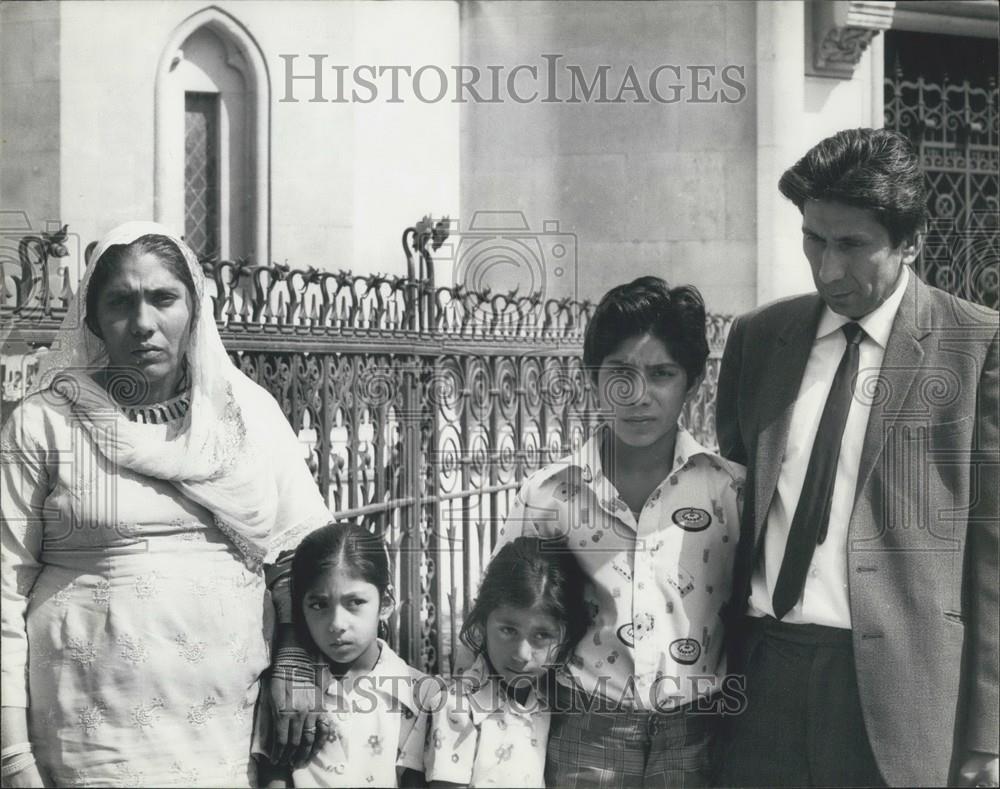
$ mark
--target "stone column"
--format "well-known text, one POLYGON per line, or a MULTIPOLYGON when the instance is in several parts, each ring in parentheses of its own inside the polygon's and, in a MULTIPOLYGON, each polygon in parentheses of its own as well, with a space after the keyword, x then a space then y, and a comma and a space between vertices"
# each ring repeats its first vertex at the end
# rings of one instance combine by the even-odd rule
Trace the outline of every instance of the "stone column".
POLYGON ((798 209, 778 193, 777 184, 782 172, 797 160, 808 147, 803 139, 805 30, 804 3, 778 0, 759 0, 756 5, 757 97, 757 273, 756 300, 761 304, 790 293, 810 291, 813 287, 809 271, 801 250, 801 218, 798 209))

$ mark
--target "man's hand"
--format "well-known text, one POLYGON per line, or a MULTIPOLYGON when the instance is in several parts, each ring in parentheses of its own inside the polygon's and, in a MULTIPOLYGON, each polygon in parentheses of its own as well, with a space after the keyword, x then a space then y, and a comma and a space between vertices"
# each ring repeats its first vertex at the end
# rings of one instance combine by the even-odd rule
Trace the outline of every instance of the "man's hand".
POLYGON ((1000 783, 1000 759, 997 755, 978 752, 970 752, 959 770, 959 785, 970 787, 997 787, 1000 783))

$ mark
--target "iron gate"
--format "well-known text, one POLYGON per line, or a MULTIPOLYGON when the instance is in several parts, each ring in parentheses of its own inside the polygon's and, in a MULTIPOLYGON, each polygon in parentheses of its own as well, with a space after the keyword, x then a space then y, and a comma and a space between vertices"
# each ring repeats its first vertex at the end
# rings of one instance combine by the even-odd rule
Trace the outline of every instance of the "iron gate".
MULTIPOLYGON (((220 335, 235 364, 273 395, 302 442, 304 456, 335 518, 360 521, 385 538, 393 570, 398 606, 390 622, 390 642, 409 663, 431 673, 450 672, 456 656, 457 636, 509 503, 526 473, 563 455, 588 437, 598 419, 594 390, 581 361, 582 337, 592 307, 586 302, 468 291, 460 287, 433 287, 433 278, 368 276, 229 262, 206 263, 220 335)), ((23 343, 49 345, 72 295, 64 276, 49 268, 40 239, 38 255, 25 255, 22 279, 0 284, 0 314, 23 343)), ((710 356, 701 388, 683 413, 688 427, 702 443, 715 444, 714 399, 721 356, 730 320, 723 316, 709 316, 710 356)), ((30 354, 20 360, 4 358, 4 379, 18 375, 19 390, 30 383, 38 362, 30 354)), ((19 395, 5 392, 7 404, 19 395)))
POLYGON ((916 266, 922 280, 958 296, 997 309, 1000 254, 1000 231, 998 227, 998 183, 1000 179, 1000 134, 997 111, 998 87, 994 76, 985 87, 972 85, 968 80, 958 83, 928 81, 924 78, 905 79, 899 67, 885 81, 885 127, 906 134, 916 147, 930 187, 928 207, 931 218, 924 246, 916 266))

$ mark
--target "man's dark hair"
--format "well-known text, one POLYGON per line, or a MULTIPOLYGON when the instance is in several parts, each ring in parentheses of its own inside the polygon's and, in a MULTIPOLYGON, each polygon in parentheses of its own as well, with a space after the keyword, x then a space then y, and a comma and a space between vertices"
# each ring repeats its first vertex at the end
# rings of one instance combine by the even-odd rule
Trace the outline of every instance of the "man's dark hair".
POLYGON ((700 292, 693 286, 687 285, 671 288, 663 279, 653 276, 644 276, 610 290, 601 300, 587 326, 583 354, 584 362, 595 382, 603 360, 618 348, 624 340, 650 333, 663 342, 674 359, 686 371, 689 388, 702 375, 709 353, 707 338, 705 305, 700 292))
POLYGON ((778 185, 779 191, 802 211, 807 200, 830 200, 869 210, 888 231, 892 244, 896 245, 924 229, 926 222, 927 189, 924 175, 915 152, 907 138, 891 130, 860 128, 842 131, 821 141, 782 175, 778 185))

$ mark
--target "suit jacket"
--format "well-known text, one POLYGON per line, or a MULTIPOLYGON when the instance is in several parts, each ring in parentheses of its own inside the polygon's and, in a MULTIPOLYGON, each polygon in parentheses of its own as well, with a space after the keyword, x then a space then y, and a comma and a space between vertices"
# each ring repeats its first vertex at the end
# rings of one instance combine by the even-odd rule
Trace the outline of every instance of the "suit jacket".
MULTIPOLYGON (((862 448, 854 507, 848 529, 848 577, 855 663, 865 725, 878 766, 889 785, 943 785, 951 780, 968 750, 998 752, 998 492, 1000 488, 998 434, 998 314, 925 285, 912 273, 894 322, 862 448)), ((790 419, 823 305, 818 293, 769 304, 736 320, 728 338, 718 384, 717 423, 721 454, 749 467, 730 615, 730 670, 739 672, 745 658, 740 628, 747 605, 751 579, 786 444, 790 419)))

